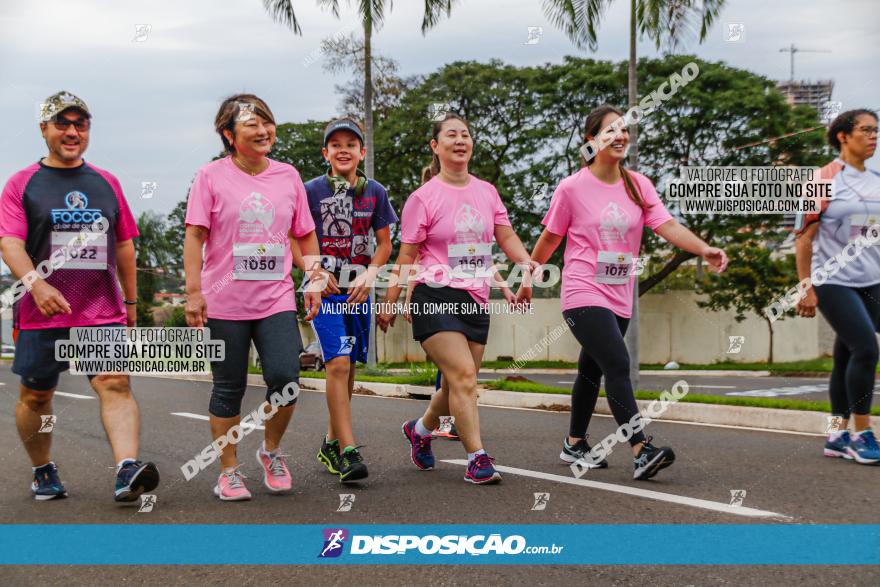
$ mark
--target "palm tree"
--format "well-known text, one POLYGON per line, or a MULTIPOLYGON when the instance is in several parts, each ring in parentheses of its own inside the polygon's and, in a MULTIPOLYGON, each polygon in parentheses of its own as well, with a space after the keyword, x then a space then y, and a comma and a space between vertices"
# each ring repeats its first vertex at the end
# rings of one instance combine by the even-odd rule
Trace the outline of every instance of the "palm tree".
MULTIPOLYGON (((387 10, 392 9, 392 0, 357 0, 357 6, 363 23, 364 35, 364 122, 367 153, 365 163, 365 171, 368 177, 373 177, 375 156, 373 150, 373 91, 372 68, 372 36, 374 31, 382 27, 387 10)), ((294 11, 293 0, 263 0, 264 7, 272 16, 274 20, 287 26, 297 34, 301 34, 301 28, 294 11)), ((459 0, 424 0, 425 10, 421 27, 422 34, 425 34, 439 22, 444 15, 450 16, 453 5, 459 0)), ((337 19, 340 14, 339 0, 317 0, 318 5, 330 11, 337 19)), ((353 0, 348 0, 350 5, 353 0)))
MULTIPOLYGON (((628 101, 631 108, 638 102, 637 65, 637 38, 640 33, 653 41, 658 49, 664 44, 670 49, 674 49, 686 35, 692 33, 694 23, 699 22, 699 42, 705 40, 708 30, 724 6, 726 0, 630 0, 630 24, 628 78, 628 101)), ((598 48, 597 31, 604 13, 613 0, 542 0, 546 17, 556 26, 564 31, 571 41, 580 48, 594 51, 598 48)), ((639 354, 638 287, 634 287, 633 311, 626 339, 631 360, 630 375, 634 389, 638 389, 639 354)), ((629 167, 636 171, 638 166, 637 127, 633 124, 629 130, 630 138, 629 167)))

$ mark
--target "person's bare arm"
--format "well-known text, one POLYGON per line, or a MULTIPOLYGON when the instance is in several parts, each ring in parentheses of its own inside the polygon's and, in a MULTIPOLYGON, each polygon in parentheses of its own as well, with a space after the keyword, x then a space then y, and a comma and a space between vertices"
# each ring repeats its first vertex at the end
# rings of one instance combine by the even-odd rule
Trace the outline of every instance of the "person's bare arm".
MULTIPOLYGON (((819 222, 814 222, 805 229, 796 239, 796 266, 799 280, 803 281, 811 276, 811 272, 813 249, 813 242, 820 226, 819 222)), ((803 291, 801 298, 796 305, 796 312, 799 316, 808 317, 815 317, 818 300, 814 289, 811 284, 803 291)))
POLYGON ((21 281, 21 288, 31 293, 37 307, 43 316, 48 317, 63 313, 68 314, 72 313, 71 307, 64 297, 57 289, 50 285, 37 274, 32 261, 25 248, 25 242, 21 239, 13 237, 3 237, 0 241, 0 247, 4 261, 14 276, 21 281))
POLYGON ((377 276, 379 269, 387 263, 392 251, 392 246, 390 232, 390 225, 374 231, 377 244, 376 250, 366 271, 362 273, 353 281, 352 286, 349 291, 348 303, 359 304, 366 301, 377 276))
MULTIPOLYGON (((305 271, 308 277, 310 286, 314 285, 319 287, 321 283, 327 281, 329 275, 320 266, 320 250, 316 234, 314 230, 296 239, 302 255, 305 271)), ((304 293, 304 300, 306 315, 305 320, 310 321, 318 314, 321 304, 321 292, 314 287, 306 287, 304 293)))
MULTIPOLYGON (((137 301, 136 270, 136 252, 133 239, 130 239, 116 244, 116 255, 117 275, 122 288, 124 300, 137 301)), ((136 326, 136 305, 126 304, 127 324, 130 328, 136 326)))
POLYGON ((672 218, 655 229, 655 233, 674 246, 685 251, 699 256, 706 260, 712 269, 720 273, 726 269, 728 260, 724 251, 719 248, 710 246, 691 231, 672 218))
POLYGON ((185 312, 188 325, 192 327, 201 327, 205 325, 207 320, 207 306, 202 291, 201 283, 202 257, 202 248, 209 235, 209 230, 205 227, 194 225, 186 225, 183 257, 186 288, 186 297, 185 312))

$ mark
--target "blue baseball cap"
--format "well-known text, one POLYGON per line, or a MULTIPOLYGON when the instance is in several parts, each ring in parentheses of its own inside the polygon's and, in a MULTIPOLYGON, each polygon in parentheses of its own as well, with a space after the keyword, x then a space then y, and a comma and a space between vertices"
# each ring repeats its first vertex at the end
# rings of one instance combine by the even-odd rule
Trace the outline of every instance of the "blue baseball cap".
POLYGON ((365 140, 362 132, 358 124, 352 120, 347 118, 343 118, 332 122, 326 127, 324 135, 324 147, 326 147, 332 134, 340 130, 346 130, 351 132, 357 136, 363 145, 365 145, 365 140))

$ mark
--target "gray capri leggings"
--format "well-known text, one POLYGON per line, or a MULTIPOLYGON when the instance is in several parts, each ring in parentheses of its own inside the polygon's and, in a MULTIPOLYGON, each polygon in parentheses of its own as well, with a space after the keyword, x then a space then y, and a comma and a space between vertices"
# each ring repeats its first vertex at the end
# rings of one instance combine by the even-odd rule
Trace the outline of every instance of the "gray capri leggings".
MULTIPOLYGON (((210 330, 211 339, 225 341, 225 357, 223 361, 212 362, 213 387, 209 407, 210 414, 223 418, 238 417, 247 384, 248 356, 252 339, 261 360, 264 380, 267 386, 266 400, 292 382, 299 383, 300 364, 299 360, 302 344, 295 311, 285 311, 255 320, 233 320, 209 319, 207 325, 210 330)), ((296 398, 278 405, 283 406, 294 405, 296 398)))

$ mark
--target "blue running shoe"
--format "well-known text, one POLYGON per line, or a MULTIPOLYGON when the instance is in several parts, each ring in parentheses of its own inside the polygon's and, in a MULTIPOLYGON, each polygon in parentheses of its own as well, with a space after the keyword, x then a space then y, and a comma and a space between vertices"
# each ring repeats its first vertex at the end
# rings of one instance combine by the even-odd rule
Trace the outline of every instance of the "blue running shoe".
POLYGON ((432 435, 422 436, 415 432, 415 426, 417 420, 412 420, 402 424, 402 430, 411 446, 411 461, 421 470, 430 470, 434 468, 435 460, 431 448, 432 435))
POLYGON ((853 435, 847 450, 849 454, 857 463, 864 464, 875 464, 880 463, 880 447, 871 429, 867 429, 859 433, 853 435))
POLYGON ((466 481, 476 484, 492 484, 500 482, 502 479, 501 475, 494 469, 494 459, 484 452, 476 456, 473 460, 469 462, 464 479, 466 481))
POLYGON ((31 487, 35 500, 42 501, 67 497, 67 492, 59 476, 57 467, 53 461, 47 464, 34 470, 34 479, 31 487))
POLYGON ((850 432, 845 430, 833 441, 830 436, 826 441, 824 448, 824 456, 834 458, 843 458, 851 461, 853 458, 848 452, 848 447, 851 442, 850 432))
POLYGON ((117 473, 115 495, 115 502, 132 502, 137 500, 142 493, 156 489, 159 483, 159 473, 156 466, 152 462, 144 463, 137 461, 129 461, 124 464, 117 473))

